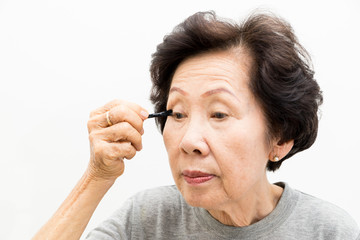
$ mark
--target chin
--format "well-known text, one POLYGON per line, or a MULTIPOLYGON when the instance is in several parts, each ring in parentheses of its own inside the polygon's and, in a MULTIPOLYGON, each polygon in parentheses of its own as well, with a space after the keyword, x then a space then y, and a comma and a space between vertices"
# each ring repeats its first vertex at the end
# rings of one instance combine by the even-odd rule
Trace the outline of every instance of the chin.
POLYGON ((179 189, 183 197, 187 203, 191 206, 195 207, 199 207, 207 209, 213 209, 218 199, 213 198, 216 194, 210 190, 206 191, 202 190, 203 191, 192 190, 194 189, 184 186, 178 186, 179 189))

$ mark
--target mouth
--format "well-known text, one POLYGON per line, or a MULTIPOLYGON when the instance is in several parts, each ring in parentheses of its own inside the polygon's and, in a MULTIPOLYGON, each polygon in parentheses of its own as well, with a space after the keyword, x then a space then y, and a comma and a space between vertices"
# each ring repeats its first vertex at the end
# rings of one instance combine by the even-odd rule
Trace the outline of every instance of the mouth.
POLYGON ((182 175, 187 183, 191 185, 198 185, 209 181, 215 177, 215 175, 199 171, 194 171, 186 170, 182 172, 182 175))

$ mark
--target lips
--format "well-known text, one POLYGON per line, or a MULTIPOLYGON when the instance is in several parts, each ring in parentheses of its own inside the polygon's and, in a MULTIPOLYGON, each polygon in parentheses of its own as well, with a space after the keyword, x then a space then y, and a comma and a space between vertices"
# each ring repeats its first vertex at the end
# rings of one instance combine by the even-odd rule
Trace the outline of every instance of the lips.
POLYGON ((215 177, 215 175, 199 171, 195 171, 185 170, 182 174, 186 182, 191 185, 198 185, 206 182, 210 180, 215 177))

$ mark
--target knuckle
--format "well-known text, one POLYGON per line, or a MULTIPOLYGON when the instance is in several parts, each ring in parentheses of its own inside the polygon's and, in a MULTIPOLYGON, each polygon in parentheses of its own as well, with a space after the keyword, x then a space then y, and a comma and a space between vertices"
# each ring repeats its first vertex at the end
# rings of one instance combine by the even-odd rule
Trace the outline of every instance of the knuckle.
POLYGON ((87 127, 90 132, 94 127, 94 122, 91 120, 90 119, 87 123, 87 127))
POLYGON ((103 154, 103 148, 98 145, 94 145, 93 150, 94 155, 97 157, 102 156, 103 154))
MULTIPOLYGON (((104 159, 110 160, 110 161, 116 158, 116 154, 113 149, 114 148, 112 148, 108 146, 106 148, 102 148, 100 153, 100 151, 99 150, 99 155, 102 155, 104 159)), ((106 163, 105 161, 104 163, 106 163)))
POLYGON ((127 112, 127 107, 123 104, 121 104, 117 106, 117 110, 118 114, 122 116, 126 114, 127 112))
POLYGON ((131 145, 130 143, 126 148, 125 151, 125 155, 127 159, 130 159, 134 157, 136 153, 136 151, 131 145))
POLYGON ((117 107, 113 109, 114 113, 113 115, 116 116, 117 121, 122 122, 126 116, 127 115, 126 108, 122 105, 117 105, 119 106, 115 106, 117 107))
POLYGON ((136 154, 136 152, 137 151, 133 150, 129 153, 128 158, 128 159, 132 159, 136 154))
POLYGON ((116 150, 112 149, 108 151, 107 152, 107 158, 113 160, 117 159, 118 157, 119 159, 119 155, 116 150))
POLYGON ((132 127, 129 122, 122 122, 120 125, 120 127, 123 131, 131 133, 132 129, 132 127))
POLYGON ((141 137, 137 135, 135 140, 134 141, 135 145, 137 148, 137 150, 141 150, 142 148, 142 138, 141 137))

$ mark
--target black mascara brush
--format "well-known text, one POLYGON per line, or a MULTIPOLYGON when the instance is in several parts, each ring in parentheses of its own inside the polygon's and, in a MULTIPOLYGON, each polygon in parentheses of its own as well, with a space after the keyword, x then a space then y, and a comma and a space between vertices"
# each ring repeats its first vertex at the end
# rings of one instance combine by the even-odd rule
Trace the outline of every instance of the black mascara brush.
POLYGON ((148 118, 163 117, 172 116, 173 111, 172 110, 171 108, 170 110, 164 111, 162 112, 149 114, 148 118))

